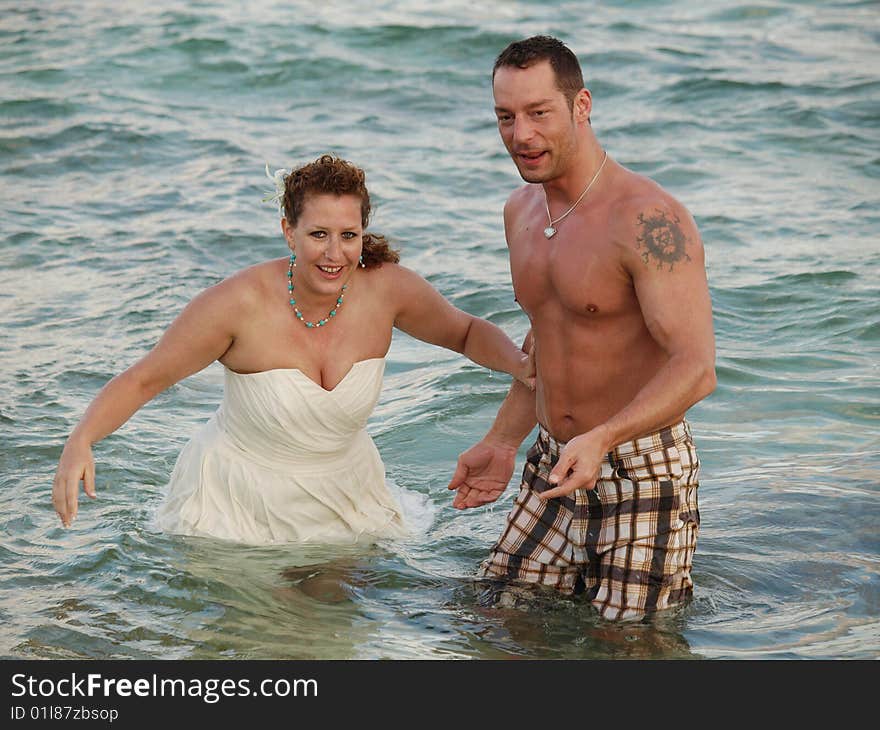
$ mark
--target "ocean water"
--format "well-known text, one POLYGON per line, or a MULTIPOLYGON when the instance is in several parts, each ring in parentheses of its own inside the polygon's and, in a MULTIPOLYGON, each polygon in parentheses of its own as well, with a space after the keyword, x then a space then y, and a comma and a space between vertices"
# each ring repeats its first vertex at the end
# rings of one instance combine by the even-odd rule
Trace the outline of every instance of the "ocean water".
POLYGON ((6 658, 619 658, 880 658, 880 371, 880 12, 875 2, 512 2, 484 4, 455 0, 370 2, 141 2, 17 0, 0 11, 0 656, 6 658), (520 180, 495 131, 489 74, 495 56, 509 41, 537 33, 557 34, 577 52, 594 98, 593 128, 614 159, 659 181, 691 210, 703 235, 716 326, 718 389, 688 414, 702 456, 701 535, 694 566, 695 595, 688 607, 648 624, 605 623, 585 604, 554 597, 523 606, 485 607, 470 578, 503 526, 513 486, 494 507, 457 513, 446 488, 458 454, 484 434, 510 382, 452 353, 395 334, 384 390, 369 428, 416 527, 412 540, 357 548, 250 547, 163 535, 150 524, 178 451, 221 399, 222 377, 217 364, 165 391, 96 449, 99 500, 83 502, 73 529, 61 529, 50 502, 51 480, 64 440, 100 386, 145 353, 190 298, 241 267, 286 253, 274 209, 265 203, 264 165, 289 167, 331 151, 364 166, 377 206, 372 227, 390 236, 408 264, 458 306, 497 323, 518 340, 527 323, 513 300, 501 223, 501 205, 520 180))

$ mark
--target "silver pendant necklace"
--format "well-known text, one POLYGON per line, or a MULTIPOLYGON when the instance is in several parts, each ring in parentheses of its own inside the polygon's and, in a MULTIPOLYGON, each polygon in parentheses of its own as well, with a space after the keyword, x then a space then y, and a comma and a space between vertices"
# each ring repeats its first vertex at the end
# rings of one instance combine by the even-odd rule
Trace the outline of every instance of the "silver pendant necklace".
POLYGON ((604 154, 602 162, 594 176, 581 194, 568 210, 554 220, 551 216, 545 190, 545 207, 549 223, 543 232, 547 239, 552 238, 557 232, 556 224, 562 220, 574 210, 597 180, 607 160, 607 149, 604 154))

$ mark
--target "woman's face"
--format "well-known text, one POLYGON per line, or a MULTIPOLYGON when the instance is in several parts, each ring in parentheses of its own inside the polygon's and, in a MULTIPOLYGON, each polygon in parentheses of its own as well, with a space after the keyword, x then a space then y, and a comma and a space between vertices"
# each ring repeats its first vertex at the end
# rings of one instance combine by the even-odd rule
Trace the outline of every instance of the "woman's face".
POLYGON ((354 195, 310 194, 306 197, 302 212, 295 226, 291 226, 286 219, 282 219, 282 225, 289 248, 296 254, 296 267, 294 271, 294 284, 299 291, 305 289, 321 295, 335 295, 348 280, 358 265, 363 243, 363 228, 361 222, 361 199, 354 195))

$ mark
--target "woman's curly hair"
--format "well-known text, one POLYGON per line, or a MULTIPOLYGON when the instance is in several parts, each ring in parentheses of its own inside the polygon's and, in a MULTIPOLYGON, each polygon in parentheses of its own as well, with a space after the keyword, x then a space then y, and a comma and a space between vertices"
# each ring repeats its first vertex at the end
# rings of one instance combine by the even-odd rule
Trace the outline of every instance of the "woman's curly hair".
MULTIPOLYGON (((314 161, 295 169, 286 176, 283 200, 283 210, 288 223, 294 227, 301 216, 308 194, 354 195, 361 199, 361 222, 364 229, 368 226, 371 213, 370 196, 365 184, 365 172, 348 161, 329 155, 323 155, 314 161)), ((374 233, 364 233, 362 259, 366 268, 381 266, 383 262, 397 263, 399 259, 399 252, 391 248, 388 241, 383 235, 374 233)))

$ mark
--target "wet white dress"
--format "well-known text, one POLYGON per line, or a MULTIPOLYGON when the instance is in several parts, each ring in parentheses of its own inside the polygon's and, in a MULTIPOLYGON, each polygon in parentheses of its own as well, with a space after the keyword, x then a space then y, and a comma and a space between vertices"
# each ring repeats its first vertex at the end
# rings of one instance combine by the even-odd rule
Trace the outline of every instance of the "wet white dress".
POLYGON ((336 387, 329 392, 296 369, 280 369, 244 375, 225 369, 224 398, 218 410, 182 450, 174 467, 166 496, 157 513, 159 527, 167 532, 226 539, 251 544, 299 542, 351 542, 406 535, 400 506, 386 485, 384 466, 365 425, 380 395, 385 364, 384 357, 358 361, 336 387))

